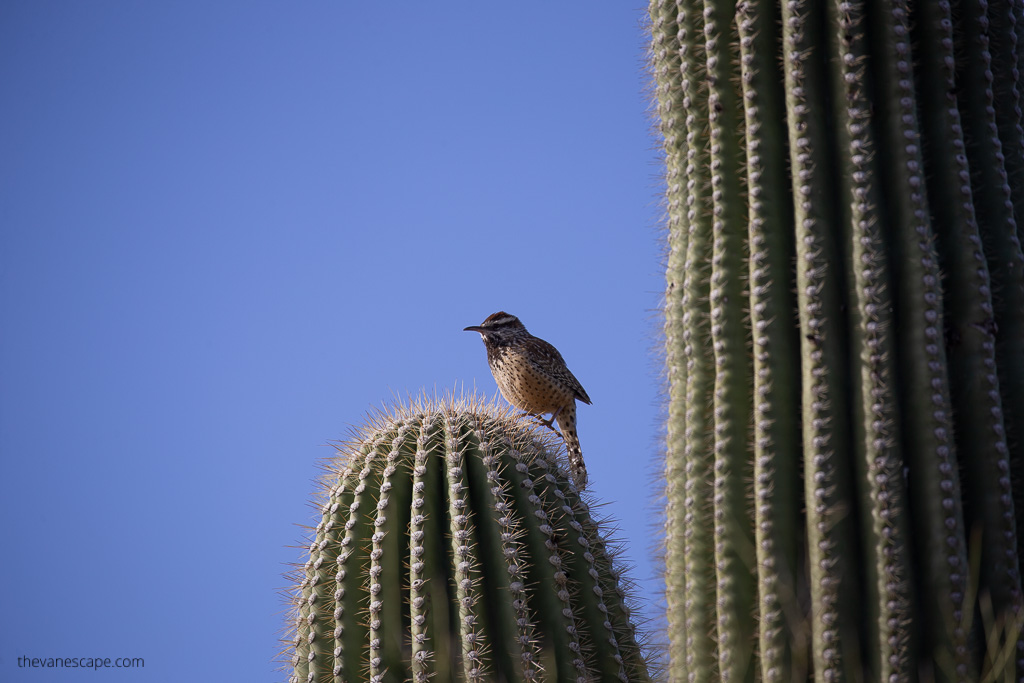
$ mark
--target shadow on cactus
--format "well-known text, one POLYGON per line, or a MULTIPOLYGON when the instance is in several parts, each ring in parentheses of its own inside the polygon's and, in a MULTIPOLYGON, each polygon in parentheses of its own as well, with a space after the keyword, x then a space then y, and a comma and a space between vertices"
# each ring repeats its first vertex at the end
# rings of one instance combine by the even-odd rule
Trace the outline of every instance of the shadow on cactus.
POLYGON ((474 398, 421 401, 376 415, 326 463, 320 520, 313 533, 307 562, 294 572, 293 635, 287 648, 295 683, 364 680, 374 681, 649 681, 625 594, 625 580, 615 565, 605 531, 554 459, 562 442, 504 408, 474 398))

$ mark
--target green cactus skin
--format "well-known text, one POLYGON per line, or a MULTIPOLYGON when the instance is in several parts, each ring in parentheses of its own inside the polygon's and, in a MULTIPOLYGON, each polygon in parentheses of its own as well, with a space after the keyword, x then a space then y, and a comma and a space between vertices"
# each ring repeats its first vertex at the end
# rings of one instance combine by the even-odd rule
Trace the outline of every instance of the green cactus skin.
POLYGON ((476 681, 650 681, 647 664, 638 645, 621 577, 601 525, 554 460, 559 442, 509 411, 474 399, 424 401, 379 414, 326 465, 320 521, 314 531, 307 562, 295 572, 293 637, 288 648, 295 683, 455 680, 476 681))
POLYGON ((666 166, 668 243, 665 325, 668 395, 665 544, 669 680, 860 681, 1024 679, 1024 613, 1017 528, 1024 522, 1024 144, 1024 6, 1020 0, 825 0, 651 0, 651 63, 666 166))

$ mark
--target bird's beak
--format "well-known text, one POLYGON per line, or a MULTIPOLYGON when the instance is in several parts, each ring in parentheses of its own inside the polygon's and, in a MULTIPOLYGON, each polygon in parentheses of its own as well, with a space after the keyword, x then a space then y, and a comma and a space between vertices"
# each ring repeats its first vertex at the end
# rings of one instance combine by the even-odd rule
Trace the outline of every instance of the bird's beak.
POLYGON ((478 326, 470 326, 465 328, 464 327, 464 331, 473 331, 482 333, 484 329, 478 326))

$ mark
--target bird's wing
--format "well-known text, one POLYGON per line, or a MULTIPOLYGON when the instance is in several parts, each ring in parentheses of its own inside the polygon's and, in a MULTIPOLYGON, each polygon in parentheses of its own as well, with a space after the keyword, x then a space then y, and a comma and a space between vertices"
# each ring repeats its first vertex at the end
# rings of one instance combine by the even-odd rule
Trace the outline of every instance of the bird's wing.
POLYGON ((591 400, 577 378, 572 374, 558 350, 551 344, 538 338, 539 345, 543 352, 536 357, 531 359, 544 374, 557 377, 564 382, 573 391, 575 398, 589 405, 591 400))

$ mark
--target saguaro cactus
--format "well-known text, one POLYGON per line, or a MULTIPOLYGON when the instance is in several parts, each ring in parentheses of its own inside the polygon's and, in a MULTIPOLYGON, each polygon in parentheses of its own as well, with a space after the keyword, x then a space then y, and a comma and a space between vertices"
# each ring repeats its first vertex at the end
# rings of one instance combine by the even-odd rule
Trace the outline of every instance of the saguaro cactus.
POLYGON ((1019 528, 1024 507, 1024 268, 1020 239, 1024 210, 1024 143, 1020 75, 1024 60, 1024 5, 1018 0, 905 1, 895 0, 651 0, 652 61, 667 173, 668 252, 665 327, 670 394, 667 461, 666 568, 671 680, 967 680, 1024 677, 1019 528))
POLYGON ((296 571, 294 638, 289 646, 295 683, 334 681, 648 681, 647 666, 639 650, 619 571, 615 569, 603 531, 576 490, 554 463, 557 441, 527 421, 472 398, 465 401, 426 401, 377 416, 349 442, 340 446, 325 475, 321 522, 316 527, 305 566, 296 571))

